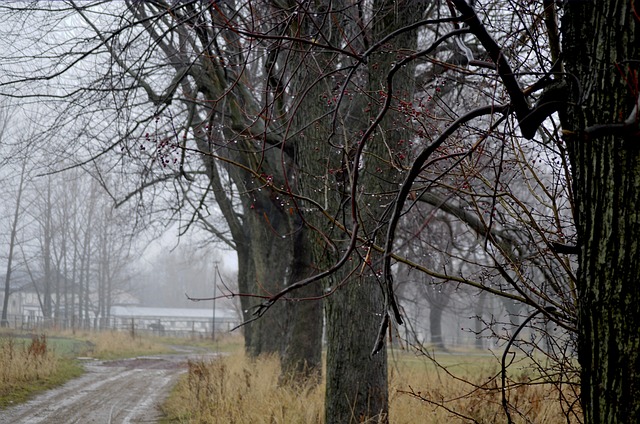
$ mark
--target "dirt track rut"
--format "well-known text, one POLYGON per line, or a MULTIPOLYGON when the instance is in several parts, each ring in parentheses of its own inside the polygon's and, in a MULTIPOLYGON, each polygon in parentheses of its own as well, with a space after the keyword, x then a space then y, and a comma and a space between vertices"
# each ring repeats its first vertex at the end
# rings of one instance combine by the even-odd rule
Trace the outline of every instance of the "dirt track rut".
POLYGON ((186 371, 186 362, 188 358, 202 358, 202 355, 165 355, 167 356, 145 357, 116 361, 93 361, 85 364, 86 372, 83 376, 68 382, 62 386, 44 393, 25 403, 0 412, 0 424, 39 424, 106 423, 112 424, 145 423, 156 423, 161 416, 158 405, 165 399, 180 373, 186 371))

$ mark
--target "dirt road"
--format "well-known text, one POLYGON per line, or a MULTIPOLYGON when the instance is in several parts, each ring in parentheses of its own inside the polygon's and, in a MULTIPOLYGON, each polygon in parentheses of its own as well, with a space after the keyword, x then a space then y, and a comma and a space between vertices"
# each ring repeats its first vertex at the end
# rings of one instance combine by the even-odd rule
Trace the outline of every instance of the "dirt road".
POLYGON ((85 364, 87 372, 79 378, 71 381, 60 387, 44 393, 24 404, 16 406, 0 412, 0 424, 58 424, 87 423, 121 424, 132 423, 156 423, 161 416, 157 406, 164 400, 179 374, 186 370, 186 362, 189 357, 202 359, 203 355, 189 354, 146 357, 116 361, 92 361, 85 364))

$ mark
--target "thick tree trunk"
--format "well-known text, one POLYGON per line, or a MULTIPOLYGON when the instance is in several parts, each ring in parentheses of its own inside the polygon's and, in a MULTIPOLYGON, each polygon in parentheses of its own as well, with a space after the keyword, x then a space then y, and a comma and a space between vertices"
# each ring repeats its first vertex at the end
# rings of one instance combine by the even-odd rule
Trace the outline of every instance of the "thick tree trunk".
MULTIPOLYGON (((253 281, 249 282, 249 292, 262 298, 250 298, 250 306, 246 318, 253 317, 254 306, 264 301, 264 297, 272 296, 284 288, 287 283, 288 270, 291 264, 293 254, 291 240, 282 237, 289 233, 289 227, 281 212, 267 198, 253 203, 245 214, 245 221, 251 235, 250 247, 253 264, 255 272, 253 281)), ((281 355, 284 350, 289 324, 286 313, 288 305, 283 301, 275 304, 258 320, 251 323, 251 344, 247 346, 249 355, 256 357, 262 354, 272 354, 281 355)))
POLYGON ((438 349, 442 350, 445 349, 442 334, 442 321, 443 309, 440 305, 432 304, 430 310, 429 314, 430 328, 430 340, 431 344, 438 349))
MULTIPOLYGON (((246 208, 249 212, 245 214, 246 227, 250 237, 248 244, 250 253, 248 269, 238 270, 243 272, 250 271, 251 277, 244 275, 243 280, 246 286, 245 292, 261 296, 244 298, 243 307, 246 319, 253 318, 254 307, 291 284, 304 278, 310 274, 310 250, 305 236, 306 230, 273 201, 270 196, 256 197, 246 208)), ((319 375, 321 359, 322 313, 321 304, 316 301, 293 301, 292 299, 318 298, 321 294, 320 285, 312 285, 302 289, 275 304, 259 319, 248 324, 245 332, 247 353, 254 357, 264 354, 275 354, 281 357, 283 368, 282 381, 303 380, 310 377, 315 380, 319 375)))
MULTIPOLYGON (((319 306, 312 307, 290 303, 284 300, 275 304, 260 319, 251 321, 254 317, 255 307, 293 282, 301 275, 308 273, 308 261, 300 255, 306 251, 296 246, 301 233, 300 225, 284 208, 277 196, 266 187, 262 188, 253 176, 243 170, 234 168, 229 170, 231 178, 237 186, 242 188, 243 217, 239 217, 224 189, 214 158, 209 153, 215 145, 205 137, 198 137, 197 141, 214 195, 229 227, 238 257, 238 284, 243 320, 248 323, 243 328, 246 353, 252 357, 268 354, 280 355, 283 362, 283 374, 297 373, 295 377, 287 374, 286 378, 303 378, 315 373, 321 363, 321 342, 322 312, 319 306)), ((262 168, 255 171, 275 174, 269 153, 254 152, 254 147, 249 143, 245 148, 226 152, 234 161, 244 164, 249 169, 257 168, 255 155, 262 159, 262 168)), ((199 119, 193 124, 197 134, 204 134, 205 121, 199 119)), ((303 295, 318 295, 307 290, 303 295)), ((274 163, 280 164, 279 156, 274 163)))
MULTIPOLYGON (((245 211, 243 230, 242 243, 236 242, 239 250, 239 287, 241 292, 260 296, 261 297, 241 297, 243 313, 246 321, 254 318, 255 306, 297 280, 300 276, 308 273, 308 261, 304 259, 305 250, 295 246, 301 230, 294 221, 268 192, 255 192, 247 185, 246 190, 250 194, 243 202, 245 211)), ((253 358, 264 354, 274 354, 280 356, 283 362, 283 378, 303 379, 315 374, 321 363, 321 344, 322 312, 319 305, 314 306, 282 300, 271 307, 260 319, 251 322, 244 328, 246 352, 253 358)), ((307 297, 319 295, 308 289, 294 296, 307 297)))
MULTIPOLYGON (((237 281, 239 293, 242 295, 239 300, 243 320, 246 321, 251 318, 249 312, 251 308, 250 298, 243 295, 249 293, 251 281, 255 280, 255 272, 251 256, 252 254, 249 248, 238 240, 236 243, 236 248, 238 263, 238 270, 237 281)), ((253 341, 253 323, 248 323, 242 327, 244 341, 245 353, 250 354, 253 341)))
MULTIPOLYGON (((325 423, 388 422, 387 358, 385 349, 371 357, 384 307, 382 292, 369 266, 362 269, 357 253, 353 253, 351 262, 324 280, 325 291, 333 293, 325 300, 326 332, 327 339, 326 368, 325 423)), ((349 105, 337 124, 340 140, 348 140, 342 149, 335 149, 327 142, 333 123, 327 115, 326 98, 334 95, 326 77, 332 69, 332 55, 325 53, 315 54, 312 61, 300 49, 305 60, 296 81, 305 97, 294 118, 297 128, 311 128, 300 133, 298 163, 302 193, 317 199, 319 193, 324 193, 324 207, 347 228, 351 227, 349 183, 348 156, 357 138, 354 134, 367 127, 368 115, 361 112, 365 107, 349 105)), ((313 252, 313 263, 319 271, 329 269, 344 254, 348 246, 349 236, 340 231, 311 205, 303 204, 305 211, 305 221, 312 224, 314 231, 306 242, 308 251, 313 252), (327 239, 333 240, 335 244, 327 243, 327 239)))
POLYGON ((638 126, 638 84, 640 73, 640 17, 633 1, 610 1, 594 2, 566 2, 562 28, 567 79, 572 93, 566 115, 563 119, 563 129, 572 165, 577 230, 580 249, 578 279, 579 303, 579 359, 582 369, 582 402, 586 423, 640 423, 640 212, 640 132, 638 126))
MULTIPOLYGON (((292 293, 291 297, 300 300, 287 303, 287 317, 289 326, 282 357, 282 377, 290 381, 299 382, 311 378, 319 383, 321 374, 322 333, 323 327, 322 312, 322 303, 318 300, 322 294, 322 288, 320 284, 311 284, 292 293)), ((308 230, 301 222, 297 222, 292 234, 293 242, 293 260, 288 281, 293 283, 304 279, 313 275, 312 262, 312 255, 307 234, 308 230)))
MULTIPOLYGON (((233 2, 220 3, 215 6, 206 2, 184 5, 168 11, 152 2, 127 2, 128 10, 142 22, 147 22, 150 16, 163 16, 162 21, 168 25, 168 31, 160 30, 153 24, 143 24, 146 31, 175 73, 182 95, 170 90, 170 95, 184 101, 189 109, 189 122, 214 195, 231 233, 230 243, 238 250, 238 280, 243 317, 246 321, 254 318, 255 306, 285 287, 296 263, 293 254, 291 238, 292 218, 285 212, 277 194, 253 175, 270 175, 274 178, 273 185, 281 188, 283 169, 287 162, 280 154, 269 149, 259 140, 245 137, 244 131, 251 133, 255 131, 256 118, 262 115, 261 88, 254 92, 248 88, 260 86, 252 73, 258 68, 234 69, 236 64, 255 60, 254 52, 260 55, 264 46, 248 47, 235 27, 242 19, 233 2), (241 213, 222 181, 224 171, 229 174, 242 204, 241 213), (222 156, 230 159, 242 167, 230 167, 222 171, 215 159, 222 156), (200 103, 194 106, 194 98, 200 103)), ((309 342, 308 338, 299 339, 290 335, 292 321, 302 324, 321 322, 320 312, 305 311, 305 315, 289 319, 287 312, 291 305, 284 301, 275 305, 261 318, 244 326, 246 351, 251 356, 266 354, 283 354, 286 343, 296 344, 309 342)), ((157 86, 155 80, 143 81, 150 102, 157 102, 158 96, 154 89, 162 93, 169 87, 157 86)), ((310 366, 312 362, 319 361, 319 339, 312 347, 302 347, 291 352, 304 352, 310 349, 318 349, 316 354, 303 360, 310 366)), ((256 4, 256 14, 263 10, 264 4, 256 4)), ((212 227, 212 233, 219 232, 212 227)))
MULTIPOLYGON (((332 116, 322 119, 328 110, 322 99, 332 98, 335 83, 323 79, 335 66, 332 55, 324 53, 304 62, 307 73, 298 76, 298 83, 305 93, 305 104, 296 109, 297 128, 311 128, 301 134, 299 164, 303 171, 303 192, 317 199, 317 193, 324 193, 324 206, 348 229, 353 230, 351 204, 357 201, 361 235, 375 241, 376 235, 384 234, 384 225, 380 220, 381 206, 389 201, 399 177, 389 163, 402 163, 402 144, 407 138, 402 128, 407 117, 396 115, 391 109, 376 131, 376 135, 367 140, 363 158, 364 169, 359 169, 362 193, 350 193, 351 179, 359 164, 354 157, 360 138, 382 106, 364 96, 340 104, 340 116, 337 121, 331 121, 332 116), (389 145, 398 156, 390 157, 389 145)), ((375 355, 370 355, 376 343, 382 317, 386 314, 384 298, 376 273, 380 258, 368 254, 365 263, 358 263, 358 254, 354 252, 350 264, 326 280, 326 291, 334 291, 325 302, 327 329, 327 356, 325 418, 326 423, 388 422, 387 353, 384 347, 375 355)), ((371 58, 365 73, 359 76, 371 94, 385 91, 387 75, 404 50, 414 51, 417 35, 410 30, 401 35, 391 38, 382 50, 371 58)), ((381 0, 372 5, 376 17, 371 36, 373 40, 380 40, 395 30, 409 24, 420 15, 420 9, 381 0)), ((330 247, 320 235, 312 246, 316 263, 322 269, 327 269, 345 252, 349 238, 347 234, 336 234, 335 226, 327 222, 324 216, 306 216, 313 224, 337 243, 330 247)), ((409 65, 395 75, 393 97, 410 102, 413 91, 413 66, 409 65)), ((358 28, 349 28, 350 23, 359 21, 346 19, 343 23, 351 48, 364 50, 358 28)), ((361 85, 342 87, 350 91, 363 90, 361 85)), ((395 99, 393 107, 399 107, 395 99)))
MULTIPOLYGON (((386 422, 388 413, 386 353, 384 349, 377 355, 371 357, 384 307, 384 303, 380 287, 369 267, 362 268, 358 261, 358 256, 355 252, 352 257, 353 261, 324 280, 325 291, 333 293, 325 300, 326 332, 327 340, 326 371, 325 423, 386 422)), ((321 99, 332 93, 321 80, 331 69, 331 54, 316 54, 313 61, 306 59, 304 71, 297 75, 299 87, 313 87, 306 92, 303 105, 297 108, 295 119, 297 128, 309 128, 309 124, 313 122, 313 131, 303 131, 300 136, 298 164, 301 170, 301 192, 317 198, 317 193, 324 193, 325 208, 348 228, 352 225, 348 206, 349 190, 348 171, 345 165, 345 152, 350 146, 344 146, 344 151, 337 151, 327 143, 332 123, 329 119, 321 119, 326 113, 326 103, 321 99), (329 169, 339 169, 342 175, 330 174, 329 169)), ((334 265, 347 248, 349 236, 341 232, 321 214, 316 212, 316 206, 302 204, 306 211, 304 220, 314 226, 314 231, 305 242, 307 251, 312 252, 314 266, 319 271, 324 271, 334 265), (327 244, 327 239, 334 240, 335 244, 327 244)), ((349 111, 361 121, 356 125, 352 120, 344 127, 340 126, 341 136, 353 140, 353 134, 360 128, 366 127, 367 115, 358 112, 363 108, 354 107, 349 111)), ((319 290, 320 286, 315 283, 316 287, 310 289, 319 290)))
MULTIPOLYGON (((327 338, 326 423, 362 423, 373 419, 375 423, 388 421, 387 367, 387 356, 385 348, 374 356, 370 356, 375 342, 384 303, 381 291, 377 283, 370 277, 350 278, 346 284, 330 297, 326 303, 327 323, 327 338)), ((341 282, 337 274, 333 280, 334 284, 341 282)))

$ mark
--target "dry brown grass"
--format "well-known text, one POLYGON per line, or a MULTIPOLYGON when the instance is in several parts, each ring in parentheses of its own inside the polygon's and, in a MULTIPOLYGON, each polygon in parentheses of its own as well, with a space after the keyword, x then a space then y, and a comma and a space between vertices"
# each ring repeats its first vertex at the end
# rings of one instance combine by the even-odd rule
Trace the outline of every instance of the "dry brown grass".
POLYGON ((23 384, 45 379, 56 373, 58 365, 58 357, 47 347, 47 339, 45 335, 35 336, 27 343, 11 338, 0 340, 0 397, 5 395, 23 384))
POLYGON ((143 337, 133 337, 129 334, 112 332, 98 333, 58 332, 50 331, 45 335, 33 336, 3 329, 0 332, 0 409, 23 402, 35 394, 62 384, 70 379, 78 376, 83 372, 83 368, 74 358, 88 355, 103 359, 111 359, 167 352, 169 348, 156 339, 143 337))
POLYGON ((125 332, 108 331, 110 332, 102 332, 92 333, 93 338, 89 340, 95 344, 95 349, 94 353, 102 358, 118 357, 123 356, 135 356, 141 354, 150 354, 168 352, 168 347, 149 338, 135 336, 135 338, 125 332))
POLYGON ((179 382, 170 398, 164 406, 165 412, 173 422, 213 424, 250 423, 260 424, 319 423, 323 414, 323 388, 302 385, 297 387, 279 387, 278 382, 280 370, 279 361, 275 358, 264 358, 254 361, 248 361, 242 353, 214 360, 190 362, 187 375, 179 382))
MULTIPOLYGON (((431 424, 449 422, 493 424, 507 421, 502 404, 502 396, 499 366, 493 357, 454 355, 439 358, 439 366, 424 358, 401 357, 390 369, 390 422, 394 424, 424 423, 431 424)), ((508 382, 506 394, 509 404, 510 415, 514 423, 534 423, 545 424, 568 423, 567 419, 561 405, 558 401, 560 394, 554 385, 537 381, 533 379, 534 372, 527 366, 531 364, 527 362, 509 369, 510 378, 514 380, 508 382)), ((567 389, 564 396, 570 396, 567 389)))
POLYGON ((136 335, 134 336, 127 332, 109 331, 100 331, 98 332, 75 332, 72 337, 78 339, 85 340, 91 344, 91 348, 87 349, 86 355, 102 359, 115 359, 170 352, 170 348, 155 338, 136 335))
MULTIPOLYGON (((164 407, 168 422, 193 423, 284 423, 323 423, 324 386, 287 387, 278 385, 279 365, 276 358, 265 358, 250 362, 242 353, 210 361, 190 363, 188 372, 176 387, 164 407)), ((498 367, 492 357, 458 356, 443 359, 445 369, 437 367, 424 359, 405 354, 394 360, 389 370, 390 420, 391 424, 440 423, 486 423, 507 422, 502 407, 499 380, 490 378, 498 375, 498 367), (448 373, 454 373, 457 379, 448 373)), ((520 385, 508 392, 509 403, 518 410, 510 410, 514 423, 534 422, 541 424, 567 423, 567 421, 557 400, 559 395, 553 386, 547 384, 520 385)), ((528 375, 523 371, 522 376, 526 381, 528 375)))

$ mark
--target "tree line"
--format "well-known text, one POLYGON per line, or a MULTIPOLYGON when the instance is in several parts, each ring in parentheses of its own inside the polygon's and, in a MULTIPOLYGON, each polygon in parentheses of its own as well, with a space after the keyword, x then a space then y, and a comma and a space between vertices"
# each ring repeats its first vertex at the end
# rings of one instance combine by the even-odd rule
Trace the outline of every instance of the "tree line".
POLYGON ((129 289, 129 277, 133 271, 131 250, 134 227, 129 220, 130 210, 117 210, 112 206, 112 202, 96 181, 86 177, 83 170, 75 169, 63 175, 38 175, 41 171, 33 155, 27 156, 15 151, 3 166, 3 179, 4 193, 2 231, 3 241, 7 246, 2 279, 2 327, 9 324, 10 301, 18 305, 20 293, 34 295, 38 309, 32 319, 42 319, 50 325, 66 324, 76 328, 99 326, 104 319, 109 317, 111 305, 117 302, 129 289))
MULTIPOLYGON (((92 165, 100 182, 120 206, 133 201, 153 210, 153 195, 170 197, 170 215, 188 226, 201 226, 238 253, 238 294, 244 316, 245 350, 251 355, 279 353, 287 379, 320 378, 322 320, 326 322, 326 422, 388 421, 386 346, 404 321, 401 276, 420 275, 426 286, 465 287, 479 297, 496 296, 522 311, 522 323, 562 328, 561 338, 549 334, 548 345, 562 347, 561 363, 576 352, 581 369, 568 368, 553 378, 573 388, 579 371, 581 408, 567 403, 567 416, 590 422, 633 422, 638 415, 637 292, 638 173, 638 16, 631 2, 467 2, 462 0, 393 2, 388 0, 316 2, 168 1, 105 3, 73 2, 3 6, 4 19, 21 25, 22 31, 5 31, 7 65, 0 85, 3 95, 26 102, 50 102, 43 132, 66 138, 63 148, 77 167, 92 165)), ((505 416, 511 421, 511 407, 505 402, 505 416)), ((52 161, 59 172, 68 166, 52 161)))

